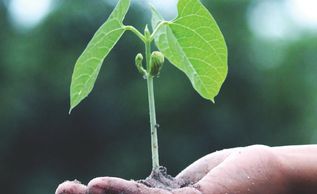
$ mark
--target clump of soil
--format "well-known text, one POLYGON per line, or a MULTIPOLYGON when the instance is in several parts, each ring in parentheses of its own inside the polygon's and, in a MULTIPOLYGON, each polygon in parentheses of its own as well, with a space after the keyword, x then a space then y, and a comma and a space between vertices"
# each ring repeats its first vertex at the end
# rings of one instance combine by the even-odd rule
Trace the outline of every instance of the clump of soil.
POLYGON ((152 172, 149 177, 145 178, 147 179, 136 181, 143 184, 149 187, 154 188, 158 188, 167 190, 172 191, 170 190, 182 188, 190 185, 190 183, 186 183, 185 181, 176 179, 170 175, 167 174, 167 170, 165 167, 161 166, 160 167, 152 171, 152 172))

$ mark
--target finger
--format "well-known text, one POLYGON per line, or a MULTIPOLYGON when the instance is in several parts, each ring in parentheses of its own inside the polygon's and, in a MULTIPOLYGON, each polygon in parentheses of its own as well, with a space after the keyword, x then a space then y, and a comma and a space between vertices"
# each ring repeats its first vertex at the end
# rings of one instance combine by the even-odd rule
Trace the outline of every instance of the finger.
POLYGON ((231 154, 235 152, 239 149, 242 149, 240 148, 233 148, 231 149, 227 149, 220 151, 215 152, 205 156, 202 158, 198 160, 186 168, 176 176, 176 179, 186 182, 183 184, 195 183, 199 181, 202 178, 210 171, 224 161, 231 154))
POLYGON ((86 192, 87 187, 79 182, 79 181, 74 180, 76 181, 65 181, 64 183, 60 184, 56 190, 55 194, 85 194, 86 192))
POLYGON ((183 188, 175 190, 172 191, 172 194, 202 194, 200 191, 194 188, 190 187, 186 187, 184 188, 183 188))
POLYGON ((213 169, 194 186, 203 193, 207 194, 230 193, 237 193, 260 194, 264 193, 267 194, 274 194, 278 193, 280 194, 287 193, 283 190, 288 188, 285 181, 284 176, 278 157, 272 151, 272 149, 266 146, 257 145, 255 146, 250 146, 233 153, 223 161, 223 162, 213 169))
POLYGON ((122 193, 129 194, 171 194, 171 192, 165 190, 154 188, 150 188, 140 183, 138 183, 134 181, 129 181, 122 179, 118 178, 106 177, 99 177, 101 178, 96 178, 92 180, 88 183, 88 193, 91 194, 109 194, 107 193, 116 194, 120 194, 122 193))
POLYGON ((317 152, 317 145, 292 145, 290 146, 286 146, 272 147, 272 148, 276 153, 281 154, 288 154, 292 155, 296 154, 305 155, 311 155, 309 154, 317 152))

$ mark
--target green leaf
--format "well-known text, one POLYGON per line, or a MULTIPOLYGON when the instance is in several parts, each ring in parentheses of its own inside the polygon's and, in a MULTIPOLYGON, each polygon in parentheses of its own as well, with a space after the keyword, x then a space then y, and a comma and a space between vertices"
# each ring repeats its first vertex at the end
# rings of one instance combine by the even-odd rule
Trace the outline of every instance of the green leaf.
MULTIPOLYGON (((161 27, 155 35, 155 42, 158 48, 170 62, 187 75, 191 82, 194 88, 201 96, 214 102, 215 95, 217 96, 224 81, 227 75, 228 70, 227 63, 227 47, 223 36, 216 22, 212 16, 199 0, 179 0, 178 5, 178 15, 176 19, 161 27)), ((154 30, 160 22, 164 20, 157 11, 153 7, 152 12, 152 26, 154 30)))
POLYGON ((130 6, 130 0, 120 0, 115 8, 112 13, 107 20, 98 30, 95 34, 82 54, 78 59, 73 72, 71 85, 70 92, 70 112, 75 107, 85 98, 89 95, 93 88, 101 67, 104 60, 109 53, 121 37, 125 31, 124 26, 122 22, 130 6))

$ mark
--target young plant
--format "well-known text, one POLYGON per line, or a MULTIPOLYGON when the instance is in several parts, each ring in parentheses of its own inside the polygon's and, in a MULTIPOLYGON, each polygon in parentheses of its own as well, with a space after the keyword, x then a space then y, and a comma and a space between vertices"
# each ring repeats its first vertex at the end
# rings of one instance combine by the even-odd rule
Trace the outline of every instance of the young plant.
POLYGON ((159 168, 159 160, 157 130, 158 126, 156 119, 154 96, 153 79, 158 76, 164 62, 164 58, 167 58, 169 62, 185 73, 191 82, 194 89, 204 98, 214 102, 214 98, 218 94, 227 74, 227 50, 224 38, 216 22, 212 16, 199 0, 178 0, 178 16, 172 21, 166 21, 152 6, 152 33, 146 24, 144 33, 142 33, 132 26, 122 24, 130 5, 130 0, 120 0, 111 15, 95 34, 82 54, 77 61, 73 72, 70 93, 70 112, 84 99, 87 97, 92 90, 103 62, 106 57, 117 42, 126 31, 131 31, 145 44, 145 67, 143 64, 143 55, 139 53, 135 59, 136 68, 147 81, 149 106, 151 136, 152 158, 153 172, 159 168), (151 51, 153 40, 159 51, 151 51))

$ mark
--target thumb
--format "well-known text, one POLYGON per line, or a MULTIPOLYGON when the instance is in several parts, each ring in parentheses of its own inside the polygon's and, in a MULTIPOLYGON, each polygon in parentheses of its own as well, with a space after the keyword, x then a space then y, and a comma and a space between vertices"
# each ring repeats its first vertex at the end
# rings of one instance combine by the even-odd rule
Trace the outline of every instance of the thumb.
POLYGON ((192 183, 196 183, 200 180, 207 175, 208 171, 209 172, 220 164, 233 153, 242 148, 233 148, 231 149, 227 149, 219 151, 206 155, 190 165, 177 175, 176 178, 184 181, 192 183))

